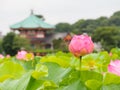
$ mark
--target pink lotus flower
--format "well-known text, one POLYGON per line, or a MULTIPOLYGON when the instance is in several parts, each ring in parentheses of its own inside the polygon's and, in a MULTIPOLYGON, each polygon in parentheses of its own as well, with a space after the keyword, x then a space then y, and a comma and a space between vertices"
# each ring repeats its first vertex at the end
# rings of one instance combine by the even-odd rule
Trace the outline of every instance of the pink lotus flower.
POLYGON ((92 52, 94 48, 94 44, 91 39, 92 38, 87 35, 77 35, 79 36, 75 35, 72 39, 69 45, 69 51, 75 55, 77 57, 78 57, 88 54, 92 52))
POLYGON ((5 57, 1 54, 0 53, 0 58, 3 59, 5 57))
POLYGON ((111 61, 109 65, 108 66, 108 71, 119 76, 120 76, 120 60, 114 60, 116 61, 111 61))
POLYGON ((20 60, 24 60, 26 56, 27 52, 25 51, 18 51, 17 56, 16 54, 16 58, 20 60))

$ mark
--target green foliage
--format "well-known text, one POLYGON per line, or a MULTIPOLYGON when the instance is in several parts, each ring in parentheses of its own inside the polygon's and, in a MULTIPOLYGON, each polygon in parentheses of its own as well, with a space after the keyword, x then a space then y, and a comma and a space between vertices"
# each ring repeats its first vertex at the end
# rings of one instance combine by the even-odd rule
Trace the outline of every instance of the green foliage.
POLYGON ((56 50, 46 49, 38 49, 34 50, 34 52, 43 53, 49 53, 56 52, 56 50))
POLYGON ((65 54, 61 53, 63 52, 58 52, 58 53, 48 56, 43 57, 41 60, 41 62, 53 62, 59 64, 60 66, 65 68, 71 66, 75 68, 77 68, 78 64, 78 60, 77 62, 76 58, 72 57, 72 55, 67 53, 65 54))
POLYGON ((7 34, 3 39, 2 46, 6 54, 15 55, 17 52, 13 49, 12 48, 15 36, 15 33, 11 32, 7 34))
POLYGON ((26 50, 30 50, 31 49, 30 45, 30 41, 28 39, 17 36, 15 36, 13 44, 13 47, 11 47, 15 50, 20 50, 21 48, 25 48, 26 50))
POLYGON ((110 73, 106 73, 105 77, 103 78, 105 78, 103 83, 104 85, 115 84, 120 84, 120 77, 116 75, 110 73))
POLYGON ((109 25, 120 26, 120 11, 117 11, 119 12, 115 12, 110 18, 109 21, 109 25))
POLYGON ((57 84, 60 82, 61 82, 62 79, 67 75, 68 75, 71 70, 71 68, 67 68, 67 69, 60 67, 58 64, 49 62, 50 63, 45 63, 45 64, 48 68, 48 73, 49 73, 47 78, 46 76, 46 79, 52 81, 57 84), (53 68, 54 68, 54 69, 53 70, 53 68))
POLYGON ((11 32, 7 34, 3 39, 2 45, 3 49, 4 50, 6 54, 10 54, 12 56, 16 54, 18 50, 20 50, 22 48, 29 49, 30 48, 30 44, 28 40, 24 38, 22 38, 16 35, 15 33, 11 32))
POLYGON ((53 40, 53 45, 54 49, 58 49, 59 48, 61 43, 62 43, 62 39, 58 39, 56 40, 57 39, 53 40))
POLYGON ((82 58, 82 63, 85 65, 82 66, 83 70, 95 70, 97 72, 102 72, 100 73, 105 72, 107 71, 107 67, 110 62, 111 59, 108 53, 106 52, 101 52, 99 53, 95 53, 87 55, 82 58))
POLYGON ((18 78, 24 74, 25 72, 24 68, 20 65, 16 63, 9 61, 7 61, 1 64, 0 65, 0 73, 1 71, 0 76, 0 82, 1 82, 9 78, 15 78, 13 79, 18 78))
POLYGON ((94 80, 89 80, 85 82, 85 85, 89 88, 87 89, 94 90, 100 90, 100 86, 101 88, 102 83, 98 81, 93 79, 94 80))
POLYGON ((0 39, 0 53, 3 53, 2 43, 2 39, 0 39))
POLYGON ((3 90, 26 90, 28 85, 30 81, 31 75, 30 73, 25 73, 27 74, 23 74, 25 75, 23 76, 19 79, 15 80, 11 79, 9 79, 4 82, 0 84, 0 89, 3 90))
POLYGON ((67 23, 60 23, 56 24, 56 32, 69 32, 67 31, 72 32, 78 34, 85 33, 92 34, 94 30, 95 30, 99 27, 110 26, 120 26, 120 11, 116 12, 109 18, 102 16, 96 19, 85 19, 87 20, 81 19, 71 25, 67 23))
POLYGON ((59 89, 56 90, 87 90, 87 89, 83 83, 78 79, 79 80, 77 80, 74 82, 70 84, 59 89))
POLYGON ((0 90, 114 90, 119 90, 120 86, 120 76, 118 76, 109 72, 108 72, 107 68, 110 62, 112 56, 113 59, 119 59, 120 57, 120 50, 119 48, 115 48, 111 50, 112 55, 109 55, 107 51, 102 52, 89 54, 82 57, 82 66, 80 71, 79 68, 79 59, 74 57, 74 56, 69 53, 66 53, 60 52, 42 57, 38 57, 38 56, 32 61, 26 61, 18 60, 14 57, 12 57, 8 59, 1 59, 0 68, 0 90), (118 56, 114 58, 114 55, 118 56))
MULTIPOLYGON (((79 26, 79 27, 75 27, 75 29, 79 29, 78 34, 80 31, 81 33, 88 33, 88 34, 91 34, 93 31, 98 25, 97 25, 97 21, 96 20, 88 19, 89 20, 81 21, 80 19, 77 23, 74 24, 74 25, 79 23, 81 23, 79 26), (81 23, 82 22, 82 23, 81 23)), ((78 25, 77 26, 78 26, 78 25)))
POLYGON ((68 49, 68 46, 66 42, 62 39, 54 39, 53 42, 53 46, 55 50, 66 51, 67 53, 68 49))
POLYGON ((120 48, 113 48, 112 50, 111 48, 111 53, 113 53, 119 56, 120 56, 120 48))
POLYGON ((32 75, 35 79, 39 79, 40 78, 48 75, 48 70, 47 66, 41 64, 37 64, 34 71, 33 70, 32 75))
POLYGON ((83 31, 79 30, 85 26, 83 25, 85 21, 86 20, 81 19, 83 20, 79 20, 72 25, 73 29, 72 27, 72 32, 75 33, 79 33, 77 34, 83 33, 81 32, 83 31))
POLYGON ((95 42, 100 41, 104 49, 109 51, 111 49, 115 47, 120 47, 120 38, 119 40, 120 36, 120 28, 118 27, 101 27, 97 28, 94 32, 93 36, 92 36, 94 41, 97 41, 95 42))
POLYGON ((60 23, 56 24, 56 31, 59 32, 70 32, 72 28, 70 24, 66 23, 60 23))
POLYGON ((109 84, 111 85, 104 86, 100 89, 105 90, 119 90, 120 89, 120 85, 118 84, 119 85, 115 84, 109 84))

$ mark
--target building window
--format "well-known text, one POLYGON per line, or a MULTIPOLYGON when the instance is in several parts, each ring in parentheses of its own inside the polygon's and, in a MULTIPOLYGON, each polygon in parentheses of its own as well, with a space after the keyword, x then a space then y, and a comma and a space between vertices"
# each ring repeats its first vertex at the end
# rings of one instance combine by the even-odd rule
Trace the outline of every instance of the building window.
POLYGON ((35 37, 35 31, 28 31, 28 36, 31 37, 35 37))
POLYGON ((44 37, 44 32, 43 31, 39 31, 38 30, 37 35, 36 37, 39 38, 44 38, 45 36, 44 37))
POLYGON ((26 31, 21 31, 20 33, 20 37, 26 38, 24 37, 26 37, 26 31))

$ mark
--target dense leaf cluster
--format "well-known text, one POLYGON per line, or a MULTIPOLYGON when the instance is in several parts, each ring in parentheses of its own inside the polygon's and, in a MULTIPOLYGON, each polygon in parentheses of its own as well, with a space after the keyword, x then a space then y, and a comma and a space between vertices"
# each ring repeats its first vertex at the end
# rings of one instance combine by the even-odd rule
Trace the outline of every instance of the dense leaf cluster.
POLYGON ((81 19, 76 22, 72 24, 66 23, 60 23, 56 24, 56 32, 73 32, 77 34, 85 33, 92 34, 94 31, 95 30, 99 27, 112 26, 117 26, 115 27, 120 26, 120 11, 117 11, 119 12, 115 12, 111 17, 108 17, 110 18, 102 16, 96 19, 88 19, 84 20, 86 19, 81 19))
POLYGON ((22 38, 14 33, 12 32, 9 33, 5 36, 4 37, 2 41, 1 42, 1 46, 0 44, 2 51, 0 52, 5 52, 5 54, 9 54, 12 55, 12 56, 17 54, 18 50, 20 50, 22 48, 29 49, 30 47, 30 43, 27 39, 23 38, 22 38))
POLYGON ((80 59, 76 58, 69 53, 64 53, 60 52, 53 54, 48 55, 43 57, 35 57, 34 60, 30 61, 26 61, 18 60, 14 57, 8 58, 0 59, 0 90, 111 90, 116 89, 114 90, 119 90, 120 86, 120 76, 118 76, 114 74, 108 72, 107 68, 110 62, 110 60, 113 60, 120 59, 120 49, 116 48, 111 50, 112 56, 110 56, 108 52, 104 51, 104 52, 97 53, 93 53, 82 57, 82 66, 80 71, 79 66, 79 60, 80 59))

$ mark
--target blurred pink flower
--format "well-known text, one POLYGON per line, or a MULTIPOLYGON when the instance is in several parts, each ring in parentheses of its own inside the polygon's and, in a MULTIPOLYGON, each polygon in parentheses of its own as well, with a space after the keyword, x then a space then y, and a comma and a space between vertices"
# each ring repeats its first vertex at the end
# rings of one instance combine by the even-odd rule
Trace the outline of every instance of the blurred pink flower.
POLYGON ((16 54, 16 58, 20 60, 24 60, 27 53, 26 51, 18 51, 17 56, 16 54))
POLYGON ((112 52, 110 52, 109 55, 112 56, 112 52))
POLYGON ((7 53, 6 58, 10 58, 10 55, 8 54, 7 53))
POLYGON ((120 76, 120 60, 114 60, 116 61, 111 61, 109 65, 108 66, 108 71, 112 73, 120 76))
POLYGON ((88 54, 92 52, 94 48, 94 44, 92 40, 90 39, 92 38, 87 35, 75 35, 72 39, 69 45, 69 51, 75 55, 77 57, 78 57, 88 54))
POLYGON ((0 58, 3 59, 5 57, 1 54, 0 53, 0 58))

